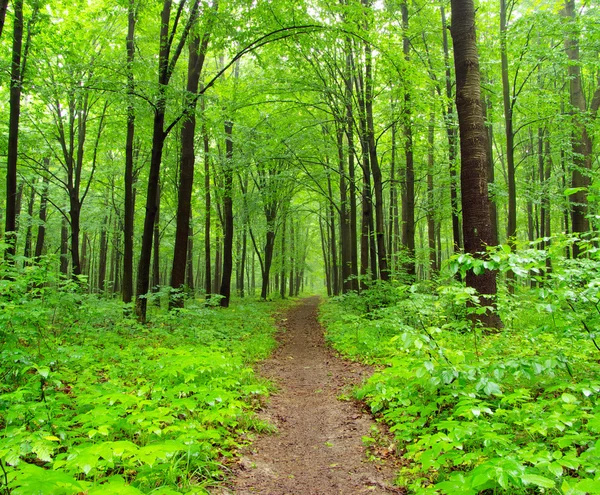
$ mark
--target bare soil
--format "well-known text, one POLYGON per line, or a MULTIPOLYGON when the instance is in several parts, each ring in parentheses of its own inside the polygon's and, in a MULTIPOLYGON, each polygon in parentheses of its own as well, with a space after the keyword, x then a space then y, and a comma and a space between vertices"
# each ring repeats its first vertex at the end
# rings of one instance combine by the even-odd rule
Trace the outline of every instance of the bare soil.
POLYGON ((368 460, 362 436, 373 436, 371 416, 356 402, 348 399, 352 387, 364 380, 372 372, 366 367, 342 360, 325 346, 323 331, 317 320, 318 296, 303 300, 285 315, 278 338, 280 344, 273 356, 262 365, 261 375, 275 382, 279 390, 272 397, 263 414, 278 430, 277 434, 259 436, 245 452, 234 468, 231 485, 213 493, 226 494, 296 495, 375 494, 404 493, 393 486, 394 468, 381 460, 368 460))

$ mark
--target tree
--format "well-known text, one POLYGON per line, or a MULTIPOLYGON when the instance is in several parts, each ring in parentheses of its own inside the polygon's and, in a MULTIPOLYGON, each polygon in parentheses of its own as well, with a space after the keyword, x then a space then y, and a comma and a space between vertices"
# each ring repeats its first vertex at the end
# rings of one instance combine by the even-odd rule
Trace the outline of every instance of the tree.
MULTIPOLYGON (((463 219, 463 231, 465 251, 481 258, 486 248, 492 241, 492 234, 487 181, 488 159, 487 131, 482 113, 479 62, 476 40, 474 4, 472 0, 452 0, 452 13, 451 30, 454 46, 454 60, 457 86, 456 93, 456 105, 458 113, 461 157, 461 180, 463 219)), ((496 272, 489 270, 476 274, 470 269, 466 278, 467 285, 475 289, 480 296, 482 305, 494 307, 493 297, 496 293, 496 272)), ((498 328, 502 325, 496 311, 489 310, 476 318, 487 327, 498 328)))

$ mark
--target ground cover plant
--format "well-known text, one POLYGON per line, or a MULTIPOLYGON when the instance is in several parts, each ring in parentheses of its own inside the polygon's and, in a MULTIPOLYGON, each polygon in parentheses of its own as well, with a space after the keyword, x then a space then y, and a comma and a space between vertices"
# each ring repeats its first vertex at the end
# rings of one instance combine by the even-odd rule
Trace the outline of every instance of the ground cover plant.
MULTIPOLYGON (((487 332, 474 324, 468 313, 482 311, 473 293, 451 278, 444 283, 372 287, 361 297, 349 294, 323 306, 322 317, 330 343, 344 355, 379 365, 379 369, 355 394, 388 424, 394 436, 396 452, 404 459, 397 482, 414 494, 561 493, 567 495, 600 494, 600 355, 596 333, 600 322, 599 273, 595 252, 588 259, 552 261, 552 272, 547 272, 547 259, 553 253, 530 249, 512 253, 499 247, 486 262, 460 254, 448 263, 447 275, 469 269, 511 270, 519 278, 514 293, 500 293, 498 307, 505 326, 501 331, 487 332)), ((565 248, 556 241, 556 251, 565 248)), ((365 438, 368 445, 377 439, 365 438)))
POLYGON ((151 324, 141 325, 125 314, 123 304, 83 294, 78 282, 51 280, 43 266, 29 266, 15 277, 5 276, 0 282, 0 493, 17 495, 120 494, 151 493, 155 494, 206 493, 205 488, 224 476, 224 465, 252 431, 268 428, 253 413, 270 386, 256 376, 249 364, 267 355, 274 346, 273 306, 262 303, 238 303, 228 310, 206 307, 203 301, 173 313, 155 311, 151 324))

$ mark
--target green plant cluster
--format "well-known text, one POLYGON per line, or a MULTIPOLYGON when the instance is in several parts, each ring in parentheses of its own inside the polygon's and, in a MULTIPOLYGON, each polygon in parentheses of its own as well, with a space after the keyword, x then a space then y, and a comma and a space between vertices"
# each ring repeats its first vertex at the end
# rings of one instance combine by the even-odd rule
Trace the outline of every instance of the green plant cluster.
MULTIPOLYGON (((514 294, 502 293, 497 303, 506 327, 499 332, 490 332, 475 325, 468 315, 478 311, 478 298, 454 280, 438 285, 396 286, 394 302, 390 301, 389 287, 381 293, 377 287, 368 290, 364 299, 352 294, 325 305, 321 312, 330 343, 346 356, 380 365, 378 371, 354 394, 391 427, 402 462, 398 482, 415 494, 451 494, 455 495, 549 493, 575 495, 600 494, 600 357, 594 334, 600 323, 598 310, 600 275, 594 259, 554 261, 549 273, 545 253, 531 249, 514 253, 500 248, 485 262, 501 272, 509 270, 523 277, 514 294), (385 304, 372 304, 380 298, 385 304)), ((472 268, 483 261, 463 256, 454 258, 449 264, 451 272, 472 268)))
POLYGON ((226 311, 200 305, 173 313, 156 313, 151 325, 143 326, 125 315, 123 305, 82 294, 78 283, 49 280, 43 267, 28 267, 25 271, 0 281, 0 492, 13 495, 126 494, 206 493, 206 487, 223 477, 227 460, 252 432, 266 427, 254 413, 269 385, 256 376, 249 364, 266 356, 274 345, 271 307, 252 303, 238 304, 226 311))

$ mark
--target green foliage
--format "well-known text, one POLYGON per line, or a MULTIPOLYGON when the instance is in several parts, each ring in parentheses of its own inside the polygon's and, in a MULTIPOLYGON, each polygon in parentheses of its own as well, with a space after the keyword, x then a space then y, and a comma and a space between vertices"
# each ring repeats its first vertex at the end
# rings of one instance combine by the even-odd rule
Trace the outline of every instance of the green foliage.
POLYGON ((272 320, 267 316, 268 306, 255 304, 236 305, 226 311, 200 305, 173 313, 157 315, 152 326, 143 326, 123 315, 123 305, 80 294, 78 283, 68 282, 52 287, 42 268, 29 267, 12 279, 3 278, 0 283, 1 326, 0 369, 0 463, 0 489, 15 494, 66 494, 205 493, 205 488, 223 477, 223 466, 253 430, 268 428, 253 413, 268 392, 268 384, 257 378, 248 364, 267 355, 274 345, 272 320))
MULTIPOLYGON (((491 253, 487 262, 459 256, 449 261, 450 272, 472 269, 478 262, 501 272, 511 270, 527 282, 532 274, 536 280, 533 287, 516 286, 514 296, 503 292, 497 300, 506 328, 498 333, 485 333, 467 318, 469 311, 478 311, 476 296, 454 281, 434 289, 415 286, 386 289, 382 298, 392 289, 397 296, 389 305, 366 313, 354 294, 326 305, 321 312, 329 340, 341 353, 382 366, 355 394, 389 425, 395 437, 397 452, 408 462, 401 468, 398 481, 413 493, 464 494, 493 493, 535 493, 592 494, 600 492, 600 367, 594 332, 599 323, 597 287, 600 281, 593 245, 589 244, 590 259, 570 260, 552 258, 552 272, 546 266, 547 253, 531 249, 514 253, 501 248, 491 253)), ((550 256, 572 240, 555 238, 550 256)))

